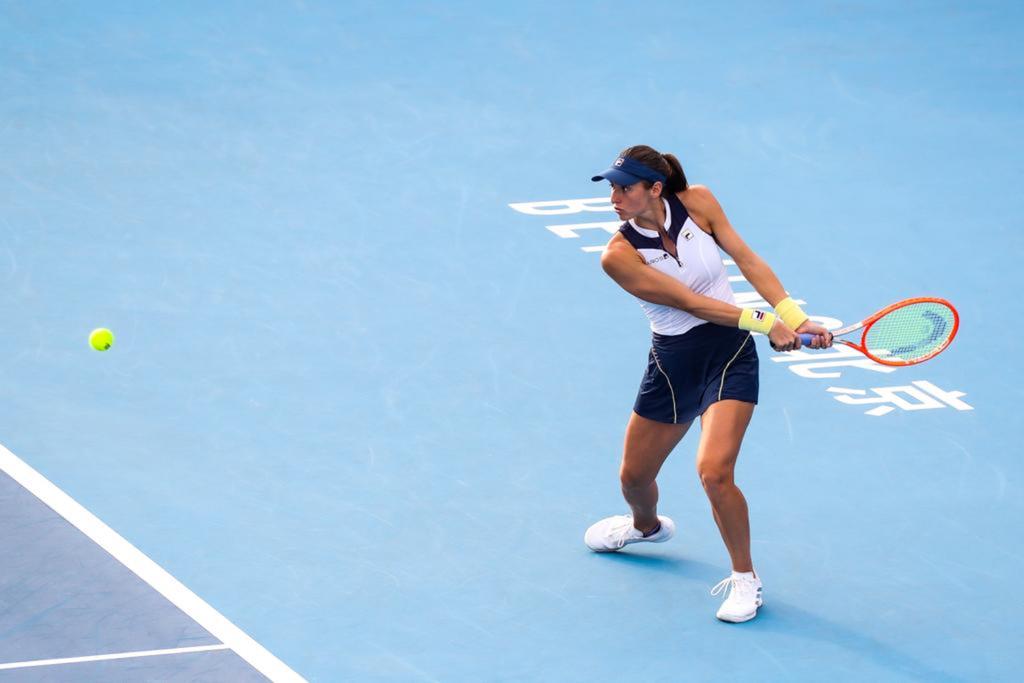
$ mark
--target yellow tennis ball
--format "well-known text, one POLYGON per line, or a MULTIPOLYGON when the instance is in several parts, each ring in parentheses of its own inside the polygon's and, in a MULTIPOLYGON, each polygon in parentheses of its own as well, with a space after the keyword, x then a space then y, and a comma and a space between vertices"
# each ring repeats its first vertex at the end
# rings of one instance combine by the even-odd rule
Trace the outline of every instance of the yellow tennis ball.
POLYGON ((109 329, 103 328, 99 328, 92 331, 89 336, 89 342, 93 349, 100 351, 106 351, 111 347, 114 341, 114 335, 109 329))

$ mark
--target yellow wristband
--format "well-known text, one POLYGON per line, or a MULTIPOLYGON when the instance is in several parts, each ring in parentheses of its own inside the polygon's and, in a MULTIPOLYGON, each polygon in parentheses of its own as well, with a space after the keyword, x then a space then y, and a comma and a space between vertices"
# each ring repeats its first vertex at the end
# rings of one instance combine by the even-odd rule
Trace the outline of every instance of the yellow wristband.
POLYGON ((791 297, 786 297, 774 307, 779 316, 790 329, 795 330, 801 326, 809 318, 791 297))
POLYGON ((777 317, 773 314, 751 309, 743 309, 740 316, 738 326, 740 329, 767 334, 771 329, 777 317))

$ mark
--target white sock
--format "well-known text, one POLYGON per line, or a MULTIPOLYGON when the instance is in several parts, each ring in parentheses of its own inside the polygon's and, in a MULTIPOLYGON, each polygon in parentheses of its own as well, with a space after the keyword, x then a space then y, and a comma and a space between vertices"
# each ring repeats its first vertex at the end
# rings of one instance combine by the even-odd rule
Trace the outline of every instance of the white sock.
POLYGON ((753 572, 742 572, 732 571, 732 579, 754 579, 755 577, 753 572))

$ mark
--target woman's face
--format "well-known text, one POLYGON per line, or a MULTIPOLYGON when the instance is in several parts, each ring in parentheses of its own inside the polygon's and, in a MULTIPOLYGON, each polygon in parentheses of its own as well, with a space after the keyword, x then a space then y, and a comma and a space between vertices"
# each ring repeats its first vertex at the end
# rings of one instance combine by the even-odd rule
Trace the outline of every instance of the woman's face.
POLYGON ((657 184, 647 189, 642 181, 628 186, 624 186, 611 183, 611 202, 620 220, 629 220, 647 212, 653 200, 657 199, 659 189, 657 184))

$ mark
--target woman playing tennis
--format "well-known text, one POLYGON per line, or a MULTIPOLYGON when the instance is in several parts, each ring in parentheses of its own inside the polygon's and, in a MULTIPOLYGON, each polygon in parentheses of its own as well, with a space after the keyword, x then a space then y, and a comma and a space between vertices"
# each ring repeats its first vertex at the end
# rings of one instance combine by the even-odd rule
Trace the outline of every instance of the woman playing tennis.
POLYGON ((770 267, 749 248, 729 222, 714 196, 705 186, 689 186, 677 157, 641 145, 625 149, 609 169, 592 179, 609 181, 612 204, 623 224, 609 242, 601 260, 605 273, 637 298, 649 318, 653 336, 648 366, 626 429, 620 476, 622 493, 633 513, 599 520, 586 531, 584 542, 596 552, 616 551, 633 542, 665 542, 674 535, 675 525, 669 517, 657 514, 658 490, 656 478, 662 465, 699 415, 702 426, 695 465, 732 563, 732 574, 712 589, 713 596, 729 587, 728 595, 716 616, 723 621, 742 622, 753 618, 762 602, 762 586, 752 564, 747 503, 734 481, 734 470, 742 441, 758 397, 758 358, 751 332, 765 333, 774 349, 787 352, 801 347, 800 332, 813 335, 810 348, 827 348, 833 341, 827 329, 811 321, 787 294, 770 267), (718 248, 729 255, 762 298, 774 307, 776 314, 737 307, 718 248))

